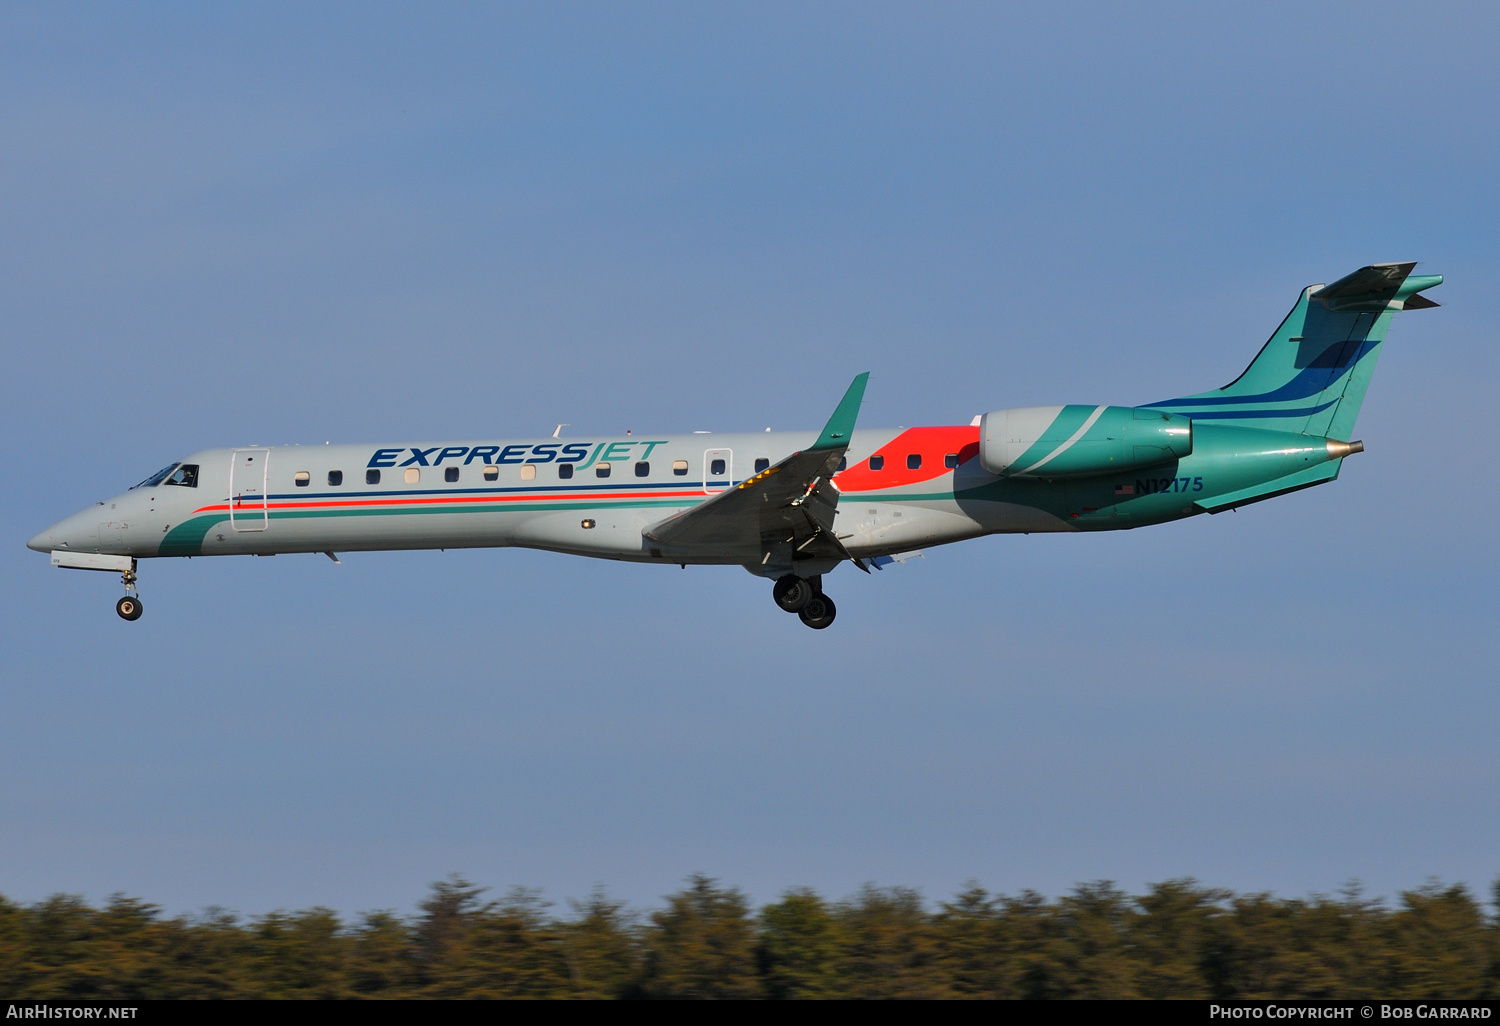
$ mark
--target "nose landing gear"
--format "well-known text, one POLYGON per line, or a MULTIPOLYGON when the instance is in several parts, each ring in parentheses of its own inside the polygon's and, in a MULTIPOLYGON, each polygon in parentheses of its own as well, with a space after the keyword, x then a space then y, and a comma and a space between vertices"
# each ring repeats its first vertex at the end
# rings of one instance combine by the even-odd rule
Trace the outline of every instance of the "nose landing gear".
POLYGON ((836 607, 832 599, 822 593, 821 575, 808 578, 803 578, 793 575, 786 575, 777 580, 773 588, 773 598, 779 608, 787 612, 796 613, 805 625, 818 631, 832 625, 836 615, 836 607))
POLYGON ((129 621, 134 621, 140 618, 143 612, 143 605, 139 597, 136 587, 136 576, 133 560, 132 567, 122 573, 122 582, 127 594, 118 600, 115 607, 118 615, 123 619, 129 621))

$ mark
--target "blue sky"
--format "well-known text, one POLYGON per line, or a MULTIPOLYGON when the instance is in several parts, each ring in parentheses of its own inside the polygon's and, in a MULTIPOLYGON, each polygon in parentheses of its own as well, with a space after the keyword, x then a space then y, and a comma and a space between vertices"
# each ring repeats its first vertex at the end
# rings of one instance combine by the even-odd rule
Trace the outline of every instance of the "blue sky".
POLYGON ((579 898, 597 884, 646 905, 701 870, 768 900, 795 884, 842 896, 868 880, 948 896, 965 881, 1052 894, 1100 877, 1133 889, 1173 876, 1294 896, 1359 879, 1386 896, 1435 876, 1485 890, 1500 871, 1494 426, 1497 199, 1498 15, 1481 5, 1045 5, 7 6, 0 15, 0 413, 13 456, 1 503, 0 892, 13 899, 125 891, 169 908, 408 908, 447 872, 579 898), (765 585, 737 568, 640 568, 516 550, 147 563, 140 623, 118 621, 110 577, 54 570, 23 544, 36 530, 194 450, 214 445, 546 434, 561 421, 578 433, 817 428, 855 371, 872 370, 863 424, 961 423, 988 409, 1053 402, 1141 403, 1224 384, 1243 368, 1304 287, 1384 259, 1447 275, 1439 310, 1397 318, 1356 432, 1368 444, 1335 484, 1217 517, 1108 536, 979 539, 870 578, 846 569, 829 578, 840 622, 815 634, 772 607, 765 585))

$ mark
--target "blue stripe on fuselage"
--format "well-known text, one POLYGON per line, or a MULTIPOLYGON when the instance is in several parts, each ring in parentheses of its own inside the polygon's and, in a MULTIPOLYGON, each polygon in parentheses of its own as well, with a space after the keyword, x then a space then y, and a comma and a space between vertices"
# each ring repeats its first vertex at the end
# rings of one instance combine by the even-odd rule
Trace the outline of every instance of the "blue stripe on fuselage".
MULTIPOLYGON (((563 481, 553 485, 518 487, 423 489, 413 490, 306 492, 268 494, 268 500, 362 498, 408 496, 454 496, 470 494, 528 493, 573 491, 584 492, 657 489, 702 489, 706 486, 702 481, 683 481, 668 483, 627 483, 575 485, 563 481)), ((722 482, 712 481, 708 485, 718 488, 722 482)), ((726 488, 738 482, 724 482, 726 488)))

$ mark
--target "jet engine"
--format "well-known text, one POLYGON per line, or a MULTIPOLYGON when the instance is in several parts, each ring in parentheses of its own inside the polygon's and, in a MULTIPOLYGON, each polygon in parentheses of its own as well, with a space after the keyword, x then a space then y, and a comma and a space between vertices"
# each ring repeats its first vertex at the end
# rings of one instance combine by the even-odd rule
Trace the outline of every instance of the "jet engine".
POLYGON ((1108 474, 1186 458, 1192 451, 1192 421, 1186 417, 1153 409, 1110 406, 1067 405, 1004 409, 985 414, 980 423, 980 463, 988 473, 1006 477, 1061 478, 1108 474))

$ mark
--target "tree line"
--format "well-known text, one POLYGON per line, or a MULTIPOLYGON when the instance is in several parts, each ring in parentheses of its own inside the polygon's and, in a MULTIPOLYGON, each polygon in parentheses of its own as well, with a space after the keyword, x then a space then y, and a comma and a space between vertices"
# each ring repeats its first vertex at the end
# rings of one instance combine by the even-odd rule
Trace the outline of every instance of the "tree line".
POLYGON ((1160 883, 1133 897, 1105 882, 1083 885, 1052 901, 1030 891, 1012 897, 971 887, 932 908, 912 889, 868 886, 846 900, 830 901, 801 888, 755 910, 742 892, 697 875, 654 911, 636 911, 600 892, 557 915, 535 890, 517 889, 496 900, 458 876, 435 884, 413 917, 373 911, 347 922, 326 907, 243 918, 215 908, 196 916, 169 917, 141 900, 117 895, 98 908, 64 894, 28 905, 0 899, 0 998, 54 999, 299 998, 1194 998, 1199 999, 1500 998, 1500 922, 1465 886, 1432 884, 1402 893, 1394 904, 1366 898, 1357 888, 1303 899, 1233 893, 1182 879, 1160 883))

